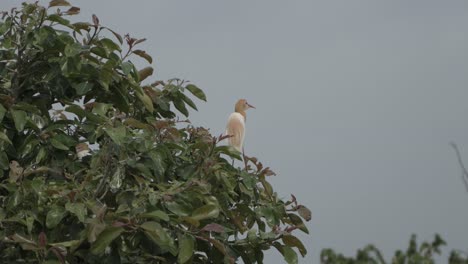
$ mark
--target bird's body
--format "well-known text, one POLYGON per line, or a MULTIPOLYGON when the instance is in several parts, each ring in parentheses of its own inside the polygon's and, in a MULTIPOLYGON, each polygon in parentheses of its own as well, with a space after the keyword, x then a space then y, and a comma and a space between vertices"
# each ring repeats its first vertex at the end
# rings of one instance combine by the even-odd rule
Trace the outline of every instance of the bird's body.
POLYGON ((225 134, 232 136, 228 138, 228 143, 239 151, 241 152, 242 150, 245 134, 245 120, 244 116, 239 113, 235 112, 229 116, 228 121, 228 126, 227 126, 225 134))
POLYGON ((243 145, 245 136, 246 118, 246 110, 250 108, 256 108, 251 105, 247 103, 246 99, 240 99, 235 106, 235 112, 229 116, 227 125, 225 135, 229 136, 228 143, 240 152, 243 152, 243 145))

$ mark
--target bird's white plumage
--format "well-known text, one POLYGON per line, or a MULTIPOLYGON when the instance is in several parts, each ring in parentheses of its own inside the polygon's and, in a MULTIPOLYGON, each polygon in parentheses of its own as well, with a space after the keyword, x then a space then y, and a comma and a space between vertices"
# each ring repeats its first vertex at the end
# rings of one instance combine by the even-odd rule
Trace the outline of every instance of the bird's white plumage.
POLYGON ((229 135, 231 136, 228 140, 230 145, 237 149, 238 151, 242 152, 242 150, 245 134, 245 119, 243 115, 239 113, 235 112, 229 116, 227 125, 225 135, 229 135))

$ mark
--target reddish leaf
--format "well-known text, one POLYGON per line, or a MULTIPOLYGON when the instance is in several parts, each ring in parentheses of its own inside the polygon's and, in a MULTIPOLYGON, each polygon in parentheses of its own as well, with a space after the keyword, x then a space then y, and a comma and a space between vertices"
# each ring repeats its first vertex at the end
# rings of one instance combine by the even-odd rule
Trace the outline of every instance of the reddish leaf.
POLYGON ((135 44, 133 43, 137 40, 135 38, 131 38, 129 34, 126 34, 125 37, 127 44, 131 47, 135 44))
POLYGON ((146 67, 144 68, 138 72, 139 76, 139 78, 140 82, 144 80, 148 77, 152 75, 154 70, 153 69, 152 67, 146 67))
POLYGON ((62 251, 59 249, 55 247, 53 247, 49 249, 56 255, 56 256, 60 261, 60 263, 65 264, 65 259, 62 251))
POLYGON ((291 195, 293 204, 294 203, 296 203, 297 199, 296 198, 292 193, 291 195))
POLYGON ((201 231, 213 232, 218 233, 223 233, 225 231, 224 227, 220 225, 215 223, 210 223, 212 224, 208 224, 201 229, 201 231))
POLYGON ((71 191, 71 192, 67 194, 68 197, 71 202, 74 202, 75 201, 75 197, 77 193, 75 191, 71 191))
POLYGON ((47 237, 45 233, 43 232, 41 232, 38 237, 38 241, 39 247, 44 248, 46 247, 47 243, 47 237))
POLYGON ((71 15, 75 15, 80 13, 80 8, 78 7, 73 7, 75 6, 71 7, 68 11, 67 9, 66 14, 71 15))
POLYGON ((112 30, 108 28, 105 28, 108 30, 117 38, 120 44, 123 44, 123 39, 121 35, 112 30))
POLYGON ((152 63, 152 57, 144 51, 142 50, 137 50, 133 51, 133 53, 143 58, 149 62, 150 63, 152 63))
POLYGON ((98 17, 94 14, 93 13, 92 18, 94 25, 95 26, 97 27, 99 25, 99 21, 98 17))
POLYGON ((282 240, 285 245, 292 247, 296 247, 299 251, 303 258, 307 253, 307 251, 302 242, 296 237, 292 235, 286 235, 282 237, 282 240))
POLYGON ((120 227, 127 226, 127 224, 119 221, 116 221, 112 223, 112 226, 115 227, 120 227))
POLYGON ((298 212, 301 217, 307 221, 310 221, 311 219, 311 211, 306 207, 302 205, 299 205, 298 208, 298 212))
POLYGON ((134 45, 136 45, 145 41, 146 41, 146 38, 142 38, 144 39, 139 39, 135 41, 134 45))

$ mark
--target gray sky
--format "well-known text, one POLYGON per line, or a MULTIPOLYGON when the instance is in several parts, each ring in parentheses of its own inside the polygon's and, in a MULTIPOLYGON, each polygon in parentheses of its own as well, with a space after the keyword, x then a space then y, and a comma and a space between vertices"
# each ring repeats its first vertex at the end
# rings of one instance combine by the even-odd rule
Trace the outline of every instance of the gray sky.
MULTIPOLYGON (((73 2, 82 9, 82 21, 96 13, 103 24, 121 32, 148 39, 142 47, 153 56, 158 80, 177 77, 193 81, 207 93, 208 103, 199 103, 199 111, 190 115, 194 125, 207 126, 216 135, 221 133, 237 99, 245 98, 258 109, 248 112, 245 154, 256 156, 278 173, 271 181, 275 189, 286 199, 291 192, 314 213, 309 226, 311 236, 301 236, 310 254, 299 263, 318 263, 320 250, 328 246, 349 255, 369 243, 375 243, 388 259, 396 249, 406 247, 412 232, 429 241, 437 231, 448 241, 448 248, 468 250, 468 194, 464 189, 455 155, 448 143, 455 140, 468 163, 468 1, 406 0, 382 1, 368 0, 276 1, 163 1, 83 0, 73 2)), ((267 255, 265 263, 279 263, 280 255, 273 249, 267 255)), ((11 0, 1 0, 0 6, 2 10, 19 2, 11 0)))

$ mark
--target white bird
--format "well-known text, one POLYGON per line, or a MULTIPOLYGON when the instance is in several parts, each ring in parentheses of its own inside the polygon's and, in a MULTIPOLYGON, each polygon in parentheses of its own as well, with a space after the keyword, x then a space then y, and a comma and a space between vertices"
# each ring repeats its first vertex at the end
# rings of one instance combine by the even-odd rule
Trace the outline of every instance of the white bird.
POLYGON ((239 99, 235 105, 235 112, 229 116, 227 125, 225 135, 230 136, 228 140, 229 144, 239 151, 239 152, 243 152, 243 145, 245 134, 246 113, 245 111, 250 108, 256 108, 251 105, 244 99, 239 99))

